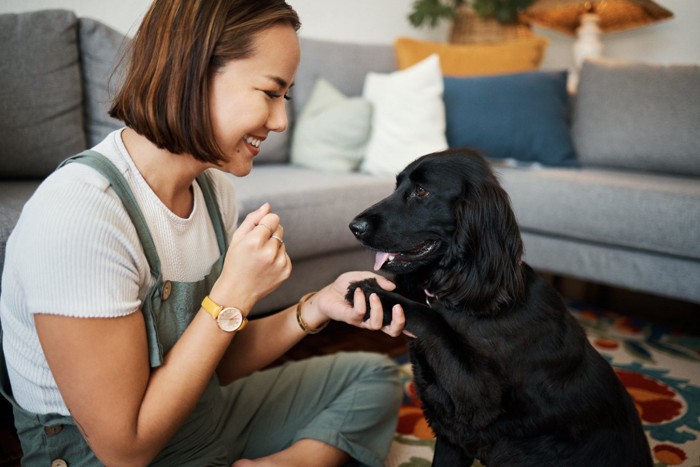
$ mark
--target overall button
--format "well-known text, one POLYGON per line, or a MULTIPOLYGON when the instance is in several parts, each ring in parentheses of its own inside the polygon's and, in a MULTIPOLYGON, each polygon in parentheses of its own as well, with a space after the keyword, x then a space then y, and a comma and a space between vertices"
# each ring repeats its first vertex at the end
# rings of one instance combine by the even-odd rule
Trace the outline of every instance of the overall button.
POLYGON ((162 300, 167 301, 172 291, 172 284, 170 281, 166 281, 163 285, 162 294, 162 300))
POLYGON ((51 462, 51 467, 68 467, 68 464, 65 460, 61 459, 56 459, 51 462))
POLYGON ((59 425, 52 426, 48 426, 44 427, 45 434, 49 436, 52 436, 57 434, 61 432, 64 426, 59 424, 59 425))

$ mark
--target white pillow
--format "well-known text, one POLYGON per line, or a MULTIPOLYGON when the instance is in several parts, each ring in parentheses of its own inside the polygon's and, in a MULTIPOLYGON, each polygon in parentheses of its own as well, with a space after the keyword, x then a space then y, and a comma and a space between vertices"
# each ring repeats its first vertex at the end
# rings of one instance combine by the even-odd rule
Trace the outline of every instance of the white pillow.
POLYGON ((438 56, 434 54, 422 61, 406 69, 387 74, 368 73, 365 79, 363 95, 373 106, 372 130, 362 166, 363 171, 378 175, 395 175, 411 162, 422 155, 447 149, 445 115, 443 96, 444 85, 438 56))
POLYGON ((295 125, 292 140, 290 155, 293 164, 321 170, 337 172, 347 172, 357 170, 363 158, 370 133, 372 107, 370 103, 361 97, 347 97, 326 80, 319 78, 315 84, 310 97, 295 125))

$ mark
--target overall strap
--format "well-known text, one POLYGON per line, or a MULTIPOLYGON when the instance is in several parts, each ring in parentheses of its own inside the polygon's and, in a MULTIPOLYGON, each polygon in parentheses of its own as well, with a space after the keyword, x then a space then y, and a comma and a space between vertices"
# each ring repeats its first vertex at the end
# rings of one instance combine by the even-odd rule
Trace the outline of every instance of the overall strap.
POLYGON ((220 210, 215 196, 210 176, 205 171, 196 178, 202 192, 208 212, 210 218, 212 222, 215 231, 220 252, 223 256, 227 250, 227 236, 220 210))
POLYGON ((91 150, 86 150, 63 161, 59 166, 59 168, 71 162, 79 162, 89 166, 101 173, 110 183, 113 189, 119 197, 127 212, 136 230, 151 270, 151 274, 159 281, 161 273, 160 262, 153 238, 147 225, 146 221, 133 193, 125 179, 113 163, 108 159, 98 152, 91 150))

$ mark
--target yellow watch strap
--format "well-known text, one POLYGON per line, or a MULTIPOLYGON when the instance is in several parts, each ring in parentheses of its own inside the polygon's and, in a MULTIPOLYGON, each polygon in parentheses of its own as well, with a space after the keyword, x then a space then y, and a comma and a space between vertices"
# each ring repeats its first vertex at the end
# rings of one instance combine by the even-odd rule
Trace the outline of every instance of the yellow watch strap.
POLYGON ((211 315, 215 319, 217 318, 221 311, 224 307, 219 305, 209 298, 209 296, 205 296, 201 303, 201 307, 211 315))

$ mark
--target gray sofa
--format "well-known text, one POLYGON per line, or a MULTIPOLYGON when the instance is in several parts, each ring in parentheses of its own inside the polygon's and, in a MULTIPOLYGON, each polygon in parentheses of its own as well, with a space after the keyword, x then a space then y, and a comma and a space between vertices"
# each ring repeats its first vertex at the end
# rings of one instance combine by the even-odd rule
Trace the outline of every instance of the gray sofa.
MULTIPOLYGON (((581 168, 568 168, 496 166, 520 222, 529 264, 543 271, 700 303, 700 138, 696 129, 700 118, 700 72, 697 67, 610 66, 603 64, 587 64, 581 75, 581 87, 571 114, 571 136, 581 168)), ((123 36, 94 20, 75 17, 70 11, 54 10, 0 16, 0 235, 0 269, 3 263, 5 244, 23 206, 38 184, 63 158, 91 146, 120 124, 106 116, 111 72, 124 44, 123 36)), ((318 77, 323 77, 349 96, 360 95, 366 72, 393 72, 395 64, 392 46, 345 44, 302 38, 302 60, 289 108, 290 130, 270 137, 263 145, 263 152, 250 176, 235 180, 242 216, 268 200, 284 222, 286 244, 294 266, 291 279, 257 306, 261 314, 295 302, 303 293, 326 284, 344 270, 372 268, 372 255, 361 248, 346 227, 353 216, 393 190, 394 179, 357 172, 337 173, 296 166, 290 163, 289 150, 293 127, 318 77)))

